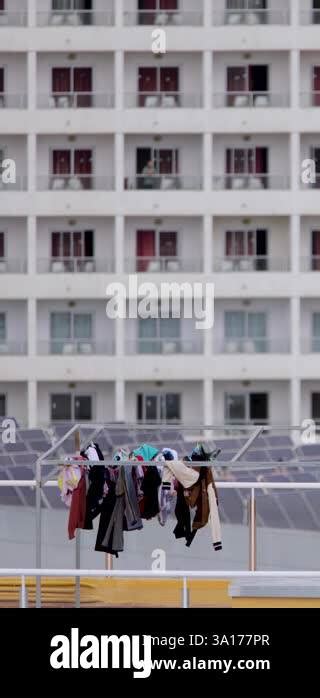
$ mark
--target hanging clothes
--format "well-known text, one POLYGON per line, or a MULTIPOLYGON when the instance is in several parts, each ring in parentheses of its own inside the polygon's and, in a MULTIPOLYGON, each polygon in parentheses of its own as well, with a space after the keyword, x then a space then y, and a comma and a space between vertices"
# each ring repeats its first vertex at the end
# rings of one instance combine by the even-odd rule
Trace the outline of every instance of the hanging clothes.
POLYGON ((124 547, 124 531, 140 530, 143 526, 141 518, 138 500, 133 477, 133 468, 122 466, 119 470, 114 492, 114 505, 111 509, 110 502, 110 491, 105 499, 106 506, 102 508, 96 545, 95 549, 101 551, 113 554, 123 551, 124 547))
POLYGON ((108 468, 97 465, 90 466, 90 461, 101 461, 105 459, 98 443, 91 443, 85 450, 81 452, 88 460, 88 489, 86 497, 86 515, 84 528, 87 530, 93 530, 93 521, 101 512, 103 500, 108 492, 108 468))
POLYGON ((86 473, 85 468, 81 468, 82 472, 80 480, 76 489, 73 491, 70 509, 68 525, 68 531, 69 539, 72 540, 75 536, 76 529, 82 529, 85 527, 86 509, 86 498, 87 490, 86 473))
MULTIPOLYGON (((70 458, 66 458, 58 478, 58 486, 60 490, 61 494, 61 498, 65 505, 70 508, 72 499, 72 493, 77 487, 81 478, 82 473, 81 466, 74 464, 69 464, 70 458)), ((76 455, 72 460, 79 459, 76 455)))

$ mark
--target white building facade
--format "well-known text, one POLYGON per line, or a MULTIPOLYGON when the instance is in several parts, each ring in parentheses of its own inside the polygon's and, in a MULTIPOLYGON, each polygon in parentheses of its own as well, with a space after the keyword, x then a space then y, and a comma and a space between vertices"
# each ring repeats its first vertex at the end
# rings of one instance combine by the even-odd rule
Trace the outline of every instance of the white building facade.
POLYGON ((152 421, 214 424, 250 422, 299 425, 305 419, 320 420, 320 116, 320 2, 307 0, 111 0, 0 0, 0 165, 8 158, 16 162, 16 181, 7 183, 0 169, 0 416, 12 416, 28 427, 68 421, 152 421), (213 328, 198 331, 190 318, 112 320, 106 316, 106 287, 115 280, 128 284, 129 274, 137 274, 139 282, 187 281, 215 283, 215 320, 213 328), (155 31, 164 31, 166 53, 153 53, 155 31))

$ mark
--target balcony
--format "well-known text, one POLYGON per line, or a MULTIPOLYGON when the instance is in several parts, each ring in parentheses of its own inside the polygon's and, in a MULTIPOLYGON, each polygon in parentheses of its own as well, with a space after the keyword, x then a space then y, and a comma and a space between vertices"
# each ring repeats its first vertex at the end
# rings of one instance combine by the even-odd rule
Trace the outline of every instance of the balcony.
POLYGON ((26 94, 20 93, 0 93, 0 109, 26 109, 28 100, 26 94))
POLYGON ((303 26, 318 25, 320 24, 320 9, 315 9, 311 8, 308 10, 303 10, 300 14, 300 21, 303 26))
POLYGON ((164 191, 175 190, 183 190, 198 191, 202 189, 202 177, 185 175, 164 174, 146 175, 140 175, 130 176, 125 179, 124 186, 126 190, 160 190, 164 191))
POLYGON ((177 10, 146 10, 126 11, 124 14, 124 24, 127 26, 170 26, 174 27, 185 26, 199 26, 203 25, 203 13, 201 10, 195 11, 182 9, 181 11, 177 10))
POLYGON ((156 109, 160 108, 165 109, 180 108, 193 109, 202 108, 202 95, 195 93, 189 94, 181 92, 163 92, 152 91, 148 92, 134 92, 125 94, 125 108, 151 108, 156 109))
POLYGON ((13 26, 14 27, 23 27, 27 25, 27 19, 28 15, 27 11, 7 12, 9 11, 0 11, 0 30, 2 26, 3 27, 13 26))
POLYGON ((281 93, 271 92, 240 91, 236 92, 230 91, 226 92, 218 92, 213 94, 213 106, 216 108, 224 108, 228 107, 239 108, 284 108, 289 106, 289 94, 284 92, 281 93))
POLYGON ((306 272, 320 271, 320 256, 310 256, 308 257, 302 257, 301 260, 301 271, 306 272))
POLYGON ((1 257, 0 260, 0 274, 25 274, 27 271, 27 261, 20 259, 9 259, 1 257))
POLYGON ((268 25, 288 25, 290 22, 290 12, 288 8, 278 9, 255 9, 253 10, 249 9, 239 9, 229 10, 227 9, 213 12, 213 21, 214 25, 219 26, 227 25, 230 26, 239 26, 243 25, 247 26, 268 25))
POLYGON ((153 256, 151 257, 141 257, 129 258, 125 260, 125 268, 128 273, 176 273, 183 272, 190 273, 202 271, 202 263, 200 259, 186 259, 174 257, 173 256, 167 257, 162 256, 160 257, 153 256))
POLYGON ((70 274, 85 273, 89 274, 96 273, 113 273, 114 269, 114 260, 112 259, 87 257, 79 257, 75 258, 71 257, 56 257, 52 258, 42 258, 38 259, 37 268, 38 273, 43 274, 50 273, 59 274, 70 274))
POLYGON ((6 182, 0 172, 0 192, 17 191, 27 191, 28 187, 28 180, 26 175, 18 176, 16 177, 14 182, 6 182))
POLYGON ((37 25, 41 27, 47 26, 54 27, 65 27, 110 26, 114 25, 114 15, 112 11, 104 11, 82 10, 73 11, 67 10, 61 10, 57 11, 41 11, 37 13, 37 25))
POLYGON ((0 343, 0 356, 18 356, 27 354, 27 343, 22 341, 22 342, 11 341, 1 340, 0 343))
POLYGON ((42 94, 38 95, 38 109, 86 109, 90 108, 95 109, 109 109, 114 108, 115 101, 114 98, 114 94, 99 92, 91 92, 87 93, 83 92, 69 92, 61 94, 63 93, 42 94))
POLYGON ((302 340, 302 352, 303 354, 307 354, 320 353, 320 336, 317 336, 313 337, 303 337, 302 340))
POLYGON ((67 355, 71 356, 82 355, 114 355, 114 344, 111 340, 100 342, 86 338, 84 339, 64 339, 44 341, 40 341, 38 345, 38 353, 41 355, 67 355))
POLYGON ((131 355, 151 354, 164 355, 191 354, 201 354, 203 351, 203 344, 201 339, 194 340, 196 339, 155 338, 138 338, 134 341, 128 341, 126 344, 126 354, 131 355))
POLYGON ((103 177, 87 174, 70 174, 67 175, 55 174, 43 175, 37 178, 37 185, 38 191, 75 191, 89 190, 100 191, 113 191, 115 182, 113 177, 103 177))
POLYGON ((286 258, 277 258, 266 256, 253 256, 229 256, 221 258, 216 258, 214 262, 214 271, 217 273, 240 272, 286 272, 290 271, 290 261, 286 258))
POLYGON ((246 338, 224 338, 220 341, 216 342, 215 351, 218 354, 285 354, 290 353, 290 343, 288 339, 272 339, 265 337, 259 338, 248 337, 246 338))
POLYGON ((290 180, 288 176, 276 174, 260 174, 233 173, 235 174, 215 175, 213 178, 213 190, 227 190, 231 189, 236 191, 243 190, 255 191, 260 190, 288 190, 290 185, 290 180))

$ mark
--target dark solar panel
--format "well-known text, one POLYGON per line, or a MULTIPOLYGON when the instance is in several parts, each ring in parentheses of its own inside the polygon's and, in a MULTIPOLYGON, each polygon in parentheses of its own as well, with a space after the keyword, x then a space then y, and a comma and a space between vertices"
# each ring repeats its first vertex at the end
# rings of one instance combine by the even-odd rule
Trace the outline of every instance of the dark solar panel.
POLYGON ((271 460, 268 452, 263 450, 259 451, 253 450, 248 450, 248 451, 244 453, 240 460, 242 461, 253 462, 267 462, 271 460))
POLYGON ((221 502, 221 506, 224 510, 227 521, 232 524, 243 524, 243 512, 244 514, 243 504, 238 491, 229 489, 221 489, 219 493, 219 502, 221 502))
POLYGON ((308 458, 319 457, 320 459, 320 444, 309 444, 307 445, 303 445, 297 448, 296 452, 299 458, 308 458))
POLYGON ((31 453, 21 454, 15 454, 12 456, 12 460, 15 466, 16 465, 25 465, 33 468, 38 458, 37 453, 33 453, 29 452, 31 453))
POLYGON ((30 440, 30 447, 35 451, 40 454, 42 454, 49 450, 51 446, 51 444, 46 441, 38 439, 39 440, 30 440))
POLYGON ((272 461, 282 462, 283 461, 289 461, 296 460, 296 458, 295 454, 293 450, 288 448, 276 448, 272 449, 269 449, 268 453, 272 461))
POLYGON ((3 444, 3 450, 7 453, 21 453, 26 452, 28 451, 28 447, 25 443, 24 441, 18 441, 15 443, 11 443, 3 444))
POLYGON ((277 498, 272 493, 263 494, 255 501, 257 502, 256 507, 257 516, 262 519, 264 525, 269 526, 275 528, 288 528, 289 524, 287 519, 282 512, 279 506, 277 498))
POLYGON ((0 469, 3 468, 8 468, 12 467, 12 464, 13 462, 9 454, 5 455, 0 455, 0 469))
POLYGON ((275 436, 269 435, 265 436, 265 437, 268 447, 275 447, 292 448, 292 441, 290 437, 291 436, 281 435, 275 436))
POLYGON ((46 440, 50 445, 50 440, 48 436, 43 430, 39 429, 22 429, 18 431, 18 434, 20 438, 26 442, 34 440, 46 440))

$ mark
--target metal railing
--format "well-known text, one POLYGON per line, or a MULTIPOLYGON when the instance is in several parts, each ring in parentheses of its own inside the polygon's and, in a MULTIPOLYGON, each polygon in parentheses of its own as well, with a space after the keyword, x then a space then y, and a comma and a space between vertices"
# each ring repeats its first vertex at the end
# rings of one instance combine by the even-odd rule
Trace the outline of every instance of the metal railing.
POLYGON ((27 98, 27 94, 21 93, 16 93, 0 92, 0 109, 23 109, 27 108, 27 104, 28 100, 27 98))
POLYGON ((314 256, 302 257, 301 260, 301 271, 307 272, 312 271, 320 271, 320 256, 312 255, 314 256))
POLYGON ((196 258, 188 259, 172 256, 167 257, 161 256, 153 256, 147 257, 141 257, 127 258, 125 261, 125 269, 127 272, 150 273, 158 273, 162 272, 169 273, 180 273, 184 272, 189 273, 202 271, 203 265, 202 260, 196 258))
POLYGON ((263 92, 253 91, 225 91, 223 92, 216 92, 213 96, 213 106, 216 108, 232 107, 237 108, 281 108, 289 106, 289 94, 284 92, 280 93, 267 91, 263 92))
POLYGON ((246 338, 225 338, 220 341, 215 343, 215 349, 216 353, 221 354, 284 354, 290 353, 290 341, 286 338, 248 337, 246 338))
POLYGON ((278 258, 262 255, 247 255, 249 256, 242 255, 240 256, 227 256, 220 258, 215 258, 214 263, 214 271, 217 273, 242 272, 286 272, 290 271, 290 262, 288 258, 278 258))
POLYGON ((18 356, 27 354, 27 343, 24 341, 19 342, 15 341, 0 340, 0 357, 5 355, 10 356, 18 356))
POLYGON ((265 190, 285 190, 289 189, 290 179, 287 175, 273 174, 257 174, 235 173, 234 174, 214 175, 213 180, 213 190, 232 190, 236 191, 243 190, 250 190, 254 191, 265 190))
POLYGON ((203 351, 203 342, 199 339, 163 338, 138 338, 135 340, 130 340, 126 342, 126 353, 129 355, 153 354, 162 355, 189 354, 201 354, 203 351))
POLYGON ((0 11, 0 31, 2 27, 12 26, 17 27, 25 27, 27 24, 27 20, 28 14, 24 11, 10 12, 12 11, 0 11))
POLYGON ((83 108, 104 109, 109 109, 114 107, 115 102, 114 93, 96 92, 59 92, 55 93, 38 95, 38 108, 43 109, 79 109, 83 108))
POLYGON ((3 274, 23 274, 27 272, 27 261, 20 259, 11 259, 0 257, 0 277, 2 273, 3 274))
POLYGON ((278 9, 249 9, 249 3, 246 9, 239 9, 214 11, 213 16, 213 24, 219 26, 223 25, 234 26, 244 25, 248 26, 267 25, 288 25, 290 22, 290 12, 288 8, 278 9))
POLYGON ((26 175, 20 175, 16 176, 15 181, 6 181, 3 174, 0 173, 0 193, 11 191, 26 191, 28 188, 28 179, 26 175))
POLYGON ((114 16, 113 12, 107 11, 85 10, 58 10, 56 11, 41 11, 37 13, 37 22, 38 26, 62 27, 63 26, 71 27, 94 26, 110 26, 114 25, 114 16))
POLYGON ((148 190, 160 190, 164 191, 177 190, 194 190, 198 191, 202 189, 202 177, 185 175, 163 174, 140 174, 138 175, 130 176, 125 178, 124 187, 127 190, 135 190, 139 189, 148 190))
POLYGON ((40 355, 61 355, 65 356, 86 355, 114 355, 114 343, 111 341, 97 341, 93 339, 69 339, 65 339, 40 341, 38 344, 38 351, 40 355))
POLYGON ((114 259, 109 258, 91 257, 52 257, 50 258, 39 258, 37 261, 37 269, 38 273, 86 273, 90 274, 95 273, 114 273, 115 262, 114 259))
POLYGON ((127 26, 154 26, 171 26, 175 27, 184 26, 201 26, 203 23, 203 11, 181 10, 162 10, 146 10, 126 11, 124 14, 124 24, 127 26))
POLYGON ((135 92, 125 93, 125 108, 172 108, 202 108, 202 94, 167 91, 163 91, 135 92))
POLYGON ((73 192, 86 190, 103 191, 112 191, 114 188, 115 178, 110 176, 105 177, 87 174, 73 174, 56 174, 42 175, 37 178, 37 186, 39 191, 61 191, 68 190, 68 192, 74 191, 73 192))

